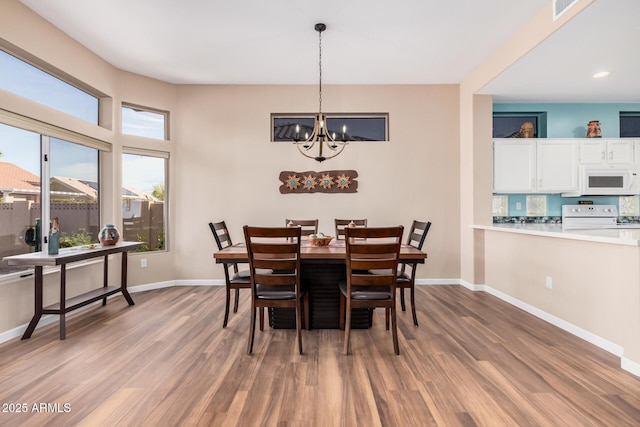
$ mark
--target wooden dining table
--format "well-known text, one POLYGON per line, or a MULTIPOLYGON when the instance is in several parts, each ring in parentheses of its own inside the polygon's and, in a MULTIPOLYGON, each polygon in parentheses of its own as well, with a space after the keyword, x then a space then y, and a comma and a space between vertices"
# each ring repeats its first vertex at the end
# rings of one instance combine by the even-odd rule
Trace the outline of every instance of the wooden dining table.
MULTIPOLYGON (((338 286, 339 281, 346 279, 346 246, 343 240, 331 242, 328 246, 314 246, 311 242, 305 240, 301 241, 301 280, 303 288, 309 293, 310 303, 310 321, 312 329, 339 329, 339 310, 340 292, 338 286)), ((246 247, 244 243, 238 243, 214 253, 215 263, 248 263, 248 256, 246 247)), ((293 309, 270 310, 271 323, 274 328, 295 328, 295 314, 293 309)), ((403 244, 400 253, 400 263, 412 264, 415 268, 416 264, 424 264, 427 257, 426 253, 412 246, 403 244)), ((352 328, 366 328, 370 326, 371 314, 370 310, 354 310, 352 317, 352 328)))

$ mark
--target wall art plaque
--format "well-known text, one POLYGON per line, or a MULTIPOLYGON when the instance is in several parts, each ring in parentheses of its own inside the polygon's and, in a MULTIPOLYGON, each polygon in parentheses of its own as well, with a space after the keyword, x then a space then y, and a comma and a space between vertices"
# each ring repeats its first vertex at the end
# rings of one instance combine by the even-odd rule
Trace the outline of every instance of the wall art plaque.
POLYGON ((304 193, 313 193, 317 192, 328 193, 353 193, 357 192, 358 182, 356 179, 358 175, 355 170, 333 170, 320 172, 310 171, 301 172, 287 171, 282 171, 278 177, 282 183, 279 188, 281 194, 304 193))

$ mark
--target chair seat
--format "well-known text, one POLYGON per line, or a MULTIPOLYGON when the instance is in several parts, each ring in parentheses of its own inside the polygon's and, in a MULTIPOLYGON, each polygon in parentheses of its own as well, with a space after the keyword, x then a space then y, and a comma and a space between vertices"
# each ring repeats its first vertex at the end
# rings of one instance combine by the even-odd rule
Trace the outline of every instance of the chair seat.
POLYGON ((296 300, 296 295, 295 289, 294 285, 288 286, 258 285, 256 287, 256 297, 260 299, 269 300, 296 300))
MULTIPOLYGON (((241 270, 236 273, 230 278, 230 284, 250 284, 250 270, 241 270)), ((264 269, 257 269, 258 274, 268 274, 272 272, 272 270, 264 269)))
MULTIPOLYGON (((351 289, 352 291, 351 299, 356 300, 390 300, 392 297, 391 288, 388 286, 358 286, 352 285, 351 289)), ((343 295, 347 296, 347 282, 343 280, 339 282, 339 288, 343 295)))
POLYGON ((250 271, 248 270, 241 270, 234 274, 230 278, 230 283, 233 284, 250 284, 250 271))

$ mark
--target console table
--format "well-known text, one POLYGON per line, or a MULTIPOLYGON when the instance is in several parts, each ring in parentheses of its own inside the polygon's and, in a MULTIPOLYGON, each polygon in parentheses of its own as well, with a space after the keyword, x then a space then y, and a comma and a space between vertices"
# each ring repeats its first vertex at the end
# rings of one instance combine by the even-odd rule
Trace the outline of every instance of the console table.
POLYGON ((108 296, 121 292, 130 306, 135 304, 127 289, 127 251, 138 249, 144 245, 140 242, 120 242, 112 246, 98 246, 94 248, 80 246, 60 249, 59 254, 55 255, 49 255, 45 252, 37 252, 5 257, 3 259, 7 261, 9 265, 31 265, 35 267, 35 278, 34 315, 21 339, 29 339, 43 314, 54 314, 60 316, 60 339, 64 340, 66 336, 65 314, 71 311, 102 299, 102 306, 106 305, 106 301, 108 296), (66 300, 66 264, 100 257, 104 257, 103 287, 66 300), (58 303, 43 308, 43 268, 48 266, 60 266, 60 298, 58 303), (121 275, 120 286, 108 286, 108 269, 109 255, 122 252, 121 275))

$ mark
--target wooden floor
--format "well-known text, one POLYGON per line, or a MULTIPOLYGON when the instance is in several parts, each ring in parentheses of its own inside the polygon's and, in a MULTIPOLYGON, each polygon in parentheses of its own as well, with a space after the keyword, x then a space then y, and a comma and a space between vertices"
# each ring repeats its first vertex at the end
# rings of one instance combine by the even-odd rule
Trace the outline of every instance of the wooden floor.
POLYGON ((413 327, 410 312, 399 313, 400 356, 394 356, 391 336, 384 328, 384 312, 376 310, 373 329, 352 331, 352 356, 342 356, 343 334, 340 330, 303 331, 304 357, 297 354, 292 330, 257 330, 253 356, 245 355, 249 321, 247 292, 243 292, 239 313, 230 315, 229 327, 222 329, 224 288, 216 287, 178 287, 133 294, 136 305, 129 308, 122 297, 112 298, 106 307, 94 307, 68 317, 66 341, 58 340, 58 322, 37 330, 29 341, 16 339, 0 345, 0 426, 133 426, 245 425, 338 426, 638 426, 640 422, 640 379, 620 369, 617 358, 483 292, 472 292, 458 286, 422 286, 416 291, 420 327, 413 327))

